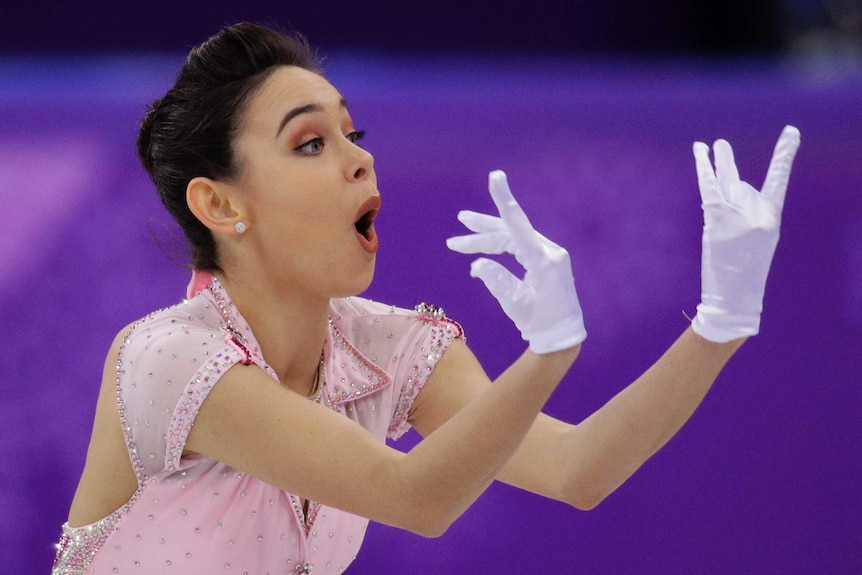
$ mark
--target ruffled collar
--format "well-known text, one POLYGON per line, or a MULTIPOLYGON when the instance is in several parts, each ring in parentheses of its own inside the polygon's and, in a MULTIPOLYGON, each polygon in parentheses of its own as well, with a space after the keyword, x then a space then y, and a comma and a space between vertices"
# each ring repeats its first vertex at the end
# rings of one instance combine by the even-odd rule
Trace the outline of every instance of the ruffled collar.
MULTIPOLYGON (((387 373, 358 350, 345 334, 341 324, 343 319, 339 314, 336 321, 331 308, 329 316, 329 325, 323 347, 323 381, 321 403, 333 408, 340 404, 368 396, 387 386, 391 380, 387 373)), ((226 342, 240 352, 243 364, 256 363, 278 381, 278 376, 266 361, 251 328, 219 280, 209 271, 195 270, 187 289, 187 298, 192 298, 203 292, 209 296, 221 316, 220 327, 226 342)))

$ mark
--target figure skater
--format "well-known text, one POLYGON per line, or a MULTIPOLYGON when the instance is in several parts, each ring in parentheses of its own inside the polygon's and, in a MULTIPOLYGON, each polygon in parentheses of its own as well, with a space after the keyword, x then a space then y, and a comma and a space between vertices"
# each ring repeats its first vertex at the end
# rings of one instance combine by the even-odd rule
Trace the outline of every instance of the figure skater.
POLYGON ((541 413, 544 404, 579 354, 586 334, 567 251, 536 232, 509 190, 504 173, 491 172, 488 185, 499 214, 460 213, 458 218, 473 233, 448 240, 449 247, 462 253, 513 254, 525 271, 521 278, 485 257, 472 262, 471 274, 482 280, 520 331, 529 347, 492 383, 465 343, 462 327, 431 305, 405 310, 355 297, 371 284, 379 242, 374 223, 381 206, 373 157, 363 149, 344 97, 323 76, 308 45, 299 37, 244 22, 224 29, 191 51, 173 87, 145 114, 137 144, 139 155, 161 198, 192 246, 194 275, 185 301, 141 318, 120 331, 108 352, 86 463, 58 548, 53 573, 318 574, 343 572, 358 553, 369 519, 431 537, 440 536, 496 479, 582 509, 592 509, 673 436, 697 407, 721 369, 747 338, 758 333, 765 282, 779 234, 781 210, 800 133, 790 126, 782 132, 761 191, 740 180, 729 144, 721 139, 713 145, 714 170, 705 143, 693 145, 704 216, 701 301, 691 325, 649 369, 586 420, 574 426, 541 413), (396 438, 412 425, 425 438, 406 454, 386 446, 385 437, 396 438))

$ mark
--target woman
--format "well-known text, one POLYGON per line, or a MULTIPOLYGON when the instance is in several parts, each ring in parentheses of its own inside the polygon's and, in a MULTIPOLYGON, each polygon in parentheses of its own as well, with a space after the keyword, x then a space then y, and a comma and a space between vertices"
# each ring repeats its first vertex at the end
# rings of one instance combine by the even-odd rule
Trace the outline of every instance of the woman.
POLYGON ((496 479, 586 510, 596 506, 671 437, 694 411, 720 370, 747 337, 757 333, 766 276, 778 238, 781 209, 799 134, 790 126, 781 134, 762 193, 739 180, 728 143, 715 142, 715 172, 703 143, 694 148, 704 212, 702 301, 692 325, 648 371, 577 427, 545 416, 540 409, 578 355, 586 335, 567 252, 535 231, 509 191, 503 172, 492 172, 488 185, 500 216, 461 212, 458 217, 474 234, 448 240, 450 248, 465 253, 513 253, 526 272, 522 280, 484 257, 471 266, 515 323, 530 347, 492 384, 465 344, 461 327, 430 305, 408 311, 351 297, 369 287, 379 242, 373 224, 381 205, 372 156, 362 149, 344 97, 320 75, 305 43, 254 24, 239 24, 225 29, 191 52, 173 88, 145 115, 137 150, 164 203, 192 244, 194 272, 186 301, 141 319, 121 331, 108 353, 87 461, 58 550, 54 573, 214 573, 338 573, 347 568, 360 547, 368 518, 433 537, 442 533, 496 479), (426 438, 407 454, 387 448, 383 439, 401 435, 411 424, 426 438))

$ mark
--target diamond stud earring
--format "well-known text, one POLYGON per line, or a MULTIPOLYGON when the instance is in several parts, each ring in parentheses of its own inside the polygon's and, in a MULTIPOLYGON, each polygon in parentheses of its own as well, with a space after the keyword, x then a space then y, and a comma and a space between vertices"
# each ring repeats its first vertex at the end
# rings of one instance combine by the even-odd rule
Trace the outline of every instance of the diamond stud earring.
POLYGON ((243 222, 241 221, 237 221, 234 226, 235 231, 239 234, 243 234, 247 229, 247 225, 243 222))

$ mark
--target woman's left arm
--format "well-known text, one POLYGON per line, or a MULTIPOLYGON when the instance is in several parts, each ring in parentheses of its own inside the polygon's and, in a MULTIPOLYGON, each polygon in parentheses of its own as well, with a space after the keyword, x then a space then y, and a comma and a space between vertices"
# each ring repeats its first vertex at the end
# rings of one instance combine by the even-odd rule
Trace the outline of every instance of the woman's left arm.
MULTIPOLYGON (((602 407, 578 425, 569 424, 544 414, 539 415, 517 451, 497 477, 501 481, 544 496, 565 502, 584 510, 593 508, 618 487, 675 434, 689 418, 705 396, 722 367, 745 340, 741 339, 719 344, 707 341, 688 328, 654 365, 602 407)), ((432 378, 416 400, 411 422, 420 434, 427 435, 466 405, 488 385, 492 385, 473 356, 465 346, 444 360, 458 365, 450 370, 459 373, 459 378, 432 378)), ((534 369, 543 369, 539 363, 534 369)))

